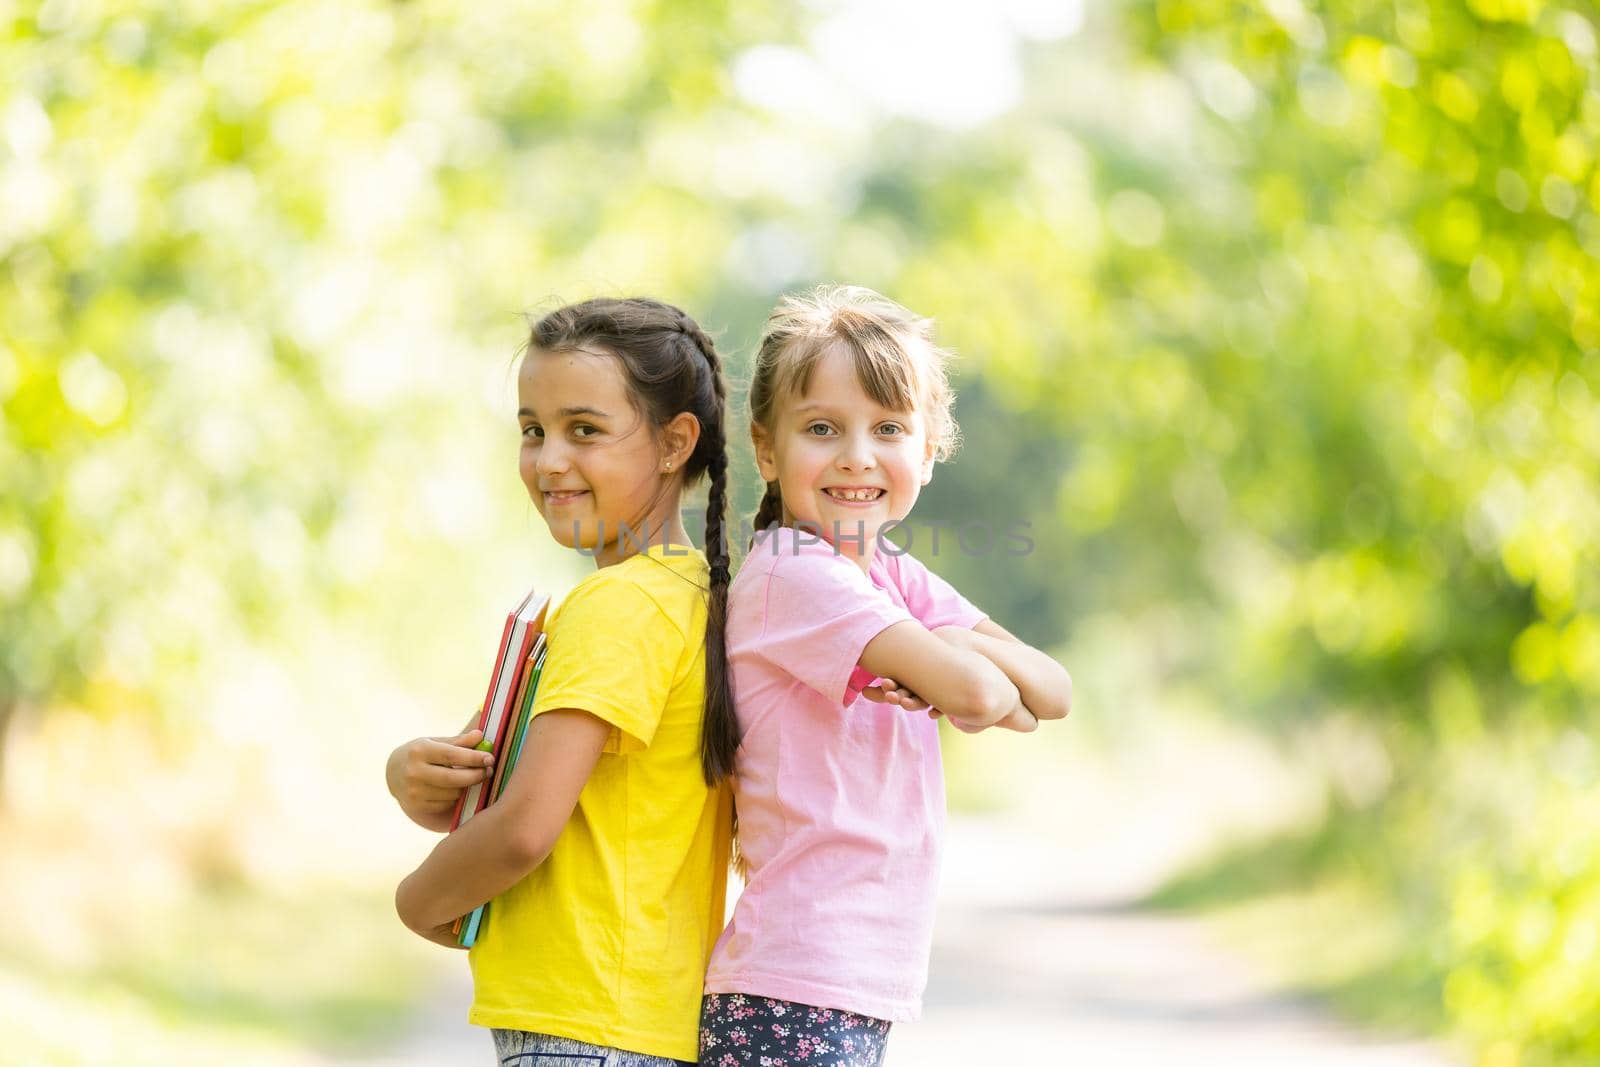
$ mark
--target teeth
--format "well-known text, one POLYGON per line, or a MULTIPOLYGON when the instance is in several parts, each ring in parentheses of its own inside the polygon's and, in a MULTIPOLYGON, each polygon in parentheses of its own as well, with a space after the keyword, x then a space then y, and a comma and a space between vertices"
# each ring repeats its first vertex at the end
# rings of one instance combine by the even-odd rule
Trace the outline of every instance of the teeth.
POLYGON ((829 489, 829 494, 839 499, 852 502, 867 502, 877 499, 883 491, 877 489, 847 490, 829 489))

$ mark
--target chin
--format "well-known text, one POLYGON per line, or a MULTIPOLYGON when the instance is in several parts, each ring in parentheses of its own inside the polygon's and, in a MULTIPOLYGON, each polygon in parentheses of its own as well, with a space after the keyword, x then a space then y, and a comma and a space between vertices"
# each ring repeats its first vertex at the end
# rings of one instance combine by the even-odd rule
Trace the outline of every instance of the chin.
POLYGON ((592 523, 585 521, 579 522, 575 527, 572 519, 553 521, 546 515, 546 524, 553 539, 565 548, 577 550, 593 550, 597 548, 599 539, 592 523))

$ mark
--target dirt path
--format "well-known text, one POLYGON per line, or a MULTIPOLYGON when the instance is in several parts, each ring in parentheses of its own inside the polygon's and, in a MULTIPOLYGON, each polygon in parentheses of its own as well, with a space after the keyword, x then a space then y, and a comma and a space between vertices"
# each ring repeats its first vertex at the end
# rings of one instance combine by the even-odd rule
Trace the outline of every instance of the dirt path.
POLYGON ((1022 892, 990 884, 1009 866, 999 861, 1026 846, 1002 828, 967 822, 951 828, 950 865, 968 870, 943 897, 923 1020, 896 1027, 887 1067, 1026 1064, 1152 1065, 1181 1063, 1190 1067, 1443 1067, 1453 1063, 1441 1051, 1418 1044, 1376 1040, 1330 1020, 1321 1008, 1284 991, 1217 941, 1203 921, 1138 911, 1126 900, 1089 897, 1043 875, 1051 866, 1063 871, 1071 865, 1041 858, 1022 892))
MULTIPOLYGON (((1323 1009, 1286 990, 1218 940, 1204 920, 1142 911, 1136 904, 1167 876, 1228 835, 1299 818, 1310 795, 1304 774, 1239 737, 1177 736, 1164 727, 1160 742, 1119 743, 1116 759, 1083 751, 1039 775, 1032 818, 951 820, 924 1018, 895 1027, 888 1067, 996 1067, 1080 1064, 1109 1067, 1182 1063, 1187 1067, 1449 1067, 1464 1062, 1428 1044, 1381 1039, 1333 1021, 1323 1009)), ((451 966, 427 1012, 390 1053, 362 1061, 363 1067, 482 1067, 492 1062, 486 1033, 464 1023, 468 997, 464 960, 441 960, 451 966)))

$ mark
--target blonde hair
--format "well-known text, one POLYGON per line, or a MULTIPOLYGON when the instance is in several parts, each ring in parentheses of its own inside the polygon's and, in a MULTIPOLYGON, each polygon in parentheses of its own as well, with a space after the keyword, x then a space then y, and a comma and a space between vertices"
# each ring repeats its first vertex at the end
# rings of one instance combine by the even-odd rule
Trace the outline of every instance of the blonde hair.
MULTIPOLYGON (((752 421, 769 435, 775 433, 779 402, 805 394, 814 367, 829 350, 838 345, 850 356, 858 380, 866 394, 884 408, 917 412, 922 416, 937 459, 947 460, 959 445, 959 430, 952 413, 954 398, 945 370, 951 355, 933 343, 933 322, 870 289, 857 286, 823 286, 802 295, 784 297, 769 316, 756 356, 749 395, 752 421)), ((769 482, 755 520, 755 529, 765 529, 782 516, 782 499, 778 483, 769 482)))

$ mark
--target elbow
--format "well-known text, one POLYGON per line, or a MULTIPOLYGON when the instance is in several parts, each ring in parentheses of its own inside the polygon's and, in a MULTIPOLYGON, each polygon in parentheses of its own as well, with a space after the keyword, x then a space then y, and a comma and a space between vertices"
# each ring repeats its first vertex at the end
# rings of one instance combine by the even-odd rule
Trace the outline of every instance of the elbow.
POLYGON ((524 832, 514 833, 506 840, 506 864, 519 872, 528 873, 544 861, 550 853, 550 849, 555 848, 555 842, 541 833, 524 832))
POLYGON ((973 726, 985 727, 1000 721, 1016 706, 1020 698, 1016 687, 999 669, 990 669, 970 672, 958 717, 973 726))
POLYGON ((1007 681, 1003 689, 997 686, 981 709, 981 721, 986 725, 994 725, 1007 717, 1020 703, 1020 695, 1016 687, 1007 681))
POLYGON ((517 873, 519 877, 538 867, 548 856, 554 847, 555 837, 538 825, 536 820, 525 820, 525 826, 507 834, 504 840, 504 862, 517 873))
POLYGON ((406 928, 420 935, 425 935, 429 927, 425 913, 426 909, 426 902, 423 898, 416 874, 415 871, 397 886, 394 900, 396 913, 406 928))
POLYGON ((405 886, 403 882, 396 888, 394 903, 396 915, 407 929, 414 929, 407 910, 404 898, 405 886))
POLYGON ((1044 708, 1034 709, 1038 720, 1055 720, 1064 718, 1070 713, 1073 697, 1073 682, 1065 668, 1059 670, 1059 680, 1049 688, 1044 708))

